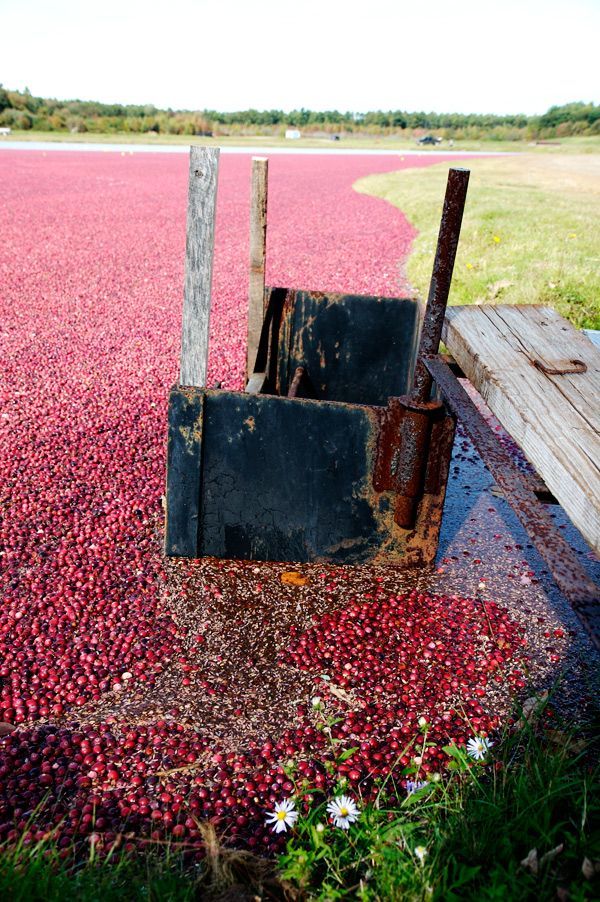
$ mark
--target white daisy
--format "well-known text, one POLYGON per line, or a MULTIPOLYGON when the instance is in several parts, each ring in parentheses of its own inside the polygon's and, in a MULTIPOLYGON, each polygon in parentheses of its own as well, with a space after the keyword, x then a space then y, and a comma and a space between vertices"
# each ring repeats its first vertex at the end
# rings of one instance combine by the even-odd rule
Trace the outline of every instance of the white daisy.
POLYGON ((358 820, 359 814, 359 809, 356 804, 349 796, 342 795, 327 804, 327 810, 331 817, 335 826, 344 829, 349 829, 350 824, 358 820))
POLYGON ((422 863, 424 859, 427 854, 427 850, 426 847, 420 845, 415 847, 414 852, 415 855, 419 860, 422 863))
POLYGON ((293 827, 298 817, 298 813, 296 812, 294 802, 286 798, 283 802, 275 804, 274 812, 269 813, 266 819, 266 823, 272 826, 273 831, 277 833, 286 832, 288 826, 293 827))
POLYGON ((493 746, 493 742, 482 736, 476 736, 468 740, 467 747, 467 753, 476 760, 483 760, 486 756, 489 750, 493 746))

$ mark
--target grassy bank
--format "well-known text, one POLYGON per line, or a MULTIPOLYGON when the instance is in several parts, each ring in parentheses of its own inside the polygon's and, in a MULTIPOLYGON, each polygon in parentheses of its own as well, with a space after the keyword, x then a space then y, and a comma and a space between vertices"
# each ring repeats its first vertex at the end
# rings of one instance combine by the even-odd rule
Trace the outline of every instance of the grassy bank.
MULTIPOLYGON (((508 303, 538 303, 551 306, 579 327, 600 328, 600 292, 598 235, 600 231, 600 158, 590 155, 524 154, 510 157, 470 160, 466 164, 471 171, 470 185, 451 294, 451 303, 458 304, 501 301, 508 303)), ((409 281, 425 297, 430 277, 448 166, 444 163, 429 168, 371 176, 355 184, 357 191, 383 198, 401 209, 419 232, 407 268, 409 281)))
POLYGON ((124 857, 117 853, 107 860, 91 852, 86 860, 75 865, 48 841, 0 851, 0 892, 5 899, 51 902, 73 897, 85 902, 127 899, 172 900, 210 899, 371 900, 458 900, 468 898, 484 900, 592 900, 600 891, 600 857, 598 772, 589 742, 574 739, 556 728, 539 735, 528 725, 518 733, 507 732, 484 762, 475 762, 459 749, 453 751, 454 770, 408 796, 403 793, 392 808, 375 805, 363 807, 358 820, 346 832, 329 824, 324 804, 314 806, 308 818, 301 818, 276 866, 250 855, 221 848, 211 827, 205 834, 205 857, 193 867, 175 847, 124 857))
POLYGON ((72 134, 66 131, 15 130, 5 139, 0 136, 0 147, 3 140, 56 142, 95 143, 152 144, 158 146, 187 146, 191 144, 212 146, 285 147, 291 150, 304 147, 330 149, 378 149, 400 152, 411 150, 427 153, 432 150, 449 152, 478 151, 490 153, 505 152, 526 152, 544 155, 553 155, 559 153, 593 154, 600 153, 600 136, 590 137, 568 137, 555 142, 532 145, 524 141, 473 140, 455 140, 451 148, 447 141, 434 147, 417 145, 416 141, 409 137, 365 135, 344 136, 337 142, 328 137, 303 137, 298 140, 288 140, 279 135, 243 134, 212 137, 127 132, 95 133, 91 132, 72 134))

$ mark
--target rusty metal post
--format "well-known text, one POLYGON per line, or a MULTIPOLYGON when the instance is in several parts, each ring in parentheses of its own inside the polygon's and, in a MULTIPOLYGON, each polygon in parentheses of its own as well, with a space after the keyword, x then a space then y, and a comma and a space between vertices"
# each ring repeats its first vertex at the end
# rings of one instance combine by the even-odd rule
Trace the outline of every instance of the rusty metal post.
POLYGON ((461 227, 470 173, 466 168, 450 168, 448 176, 447 185, 426 309, 422 328, 411 396, 414 402, 425 402, 429 400, 432 384, 432 378, 424 363, 423 358, 438 352, 461 227))
POLYGON ((432 384, 432 378, 424 363, 424 357, 438 352, 462 220, 470 172, 461 168, 451 168, 449 172, 428 299, 421 334, 412 390, 409 399, 405 399, 405 409, 397 439, 400 447, 399 463, 396 469, 396 497, 395 520, 398 525, 407 529, 413 528, 422 494, 432 423, 432 406, 429 402, 432 384))
POLYGON ((402 417, 399 435, 402 465, 396 469, 396 489, 395 522, 401 527, 409 529, 414 526, 418 504, 422 497, 425 474, 427 467, 431 434, 434 418, 438 418, 443 412, 443 405, 436 401, 423 404, 412 404, 410 398, 390 399, 390 407, 394 401, 401 407, 402 417))

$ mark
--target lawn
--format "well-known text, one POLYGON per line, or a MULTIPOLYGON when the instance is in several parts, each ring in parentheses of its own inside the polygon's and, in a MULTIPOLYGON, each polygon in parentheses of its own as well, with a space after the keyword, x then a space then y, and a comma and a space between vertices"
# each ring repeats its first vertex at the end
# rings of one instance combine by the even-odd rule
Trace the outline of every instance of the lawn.
MULTIPOLYGON (((552 307, 579 327, 600 329, 600 280, 598 276, 600 260, 600 156, 590 155, 524 155, 470 160, 463 164, 471 170, 470 186, 449 302, 456 304, 495 302, 544 304, 552 307)), ((440 206, 448 166, 446 162, 427 169, 379 174, 357 181, 356 190, 383 198, 401 209, 418 231, 407 265, 408 279, 422 296, 426 296, 439 224, 440 206)))

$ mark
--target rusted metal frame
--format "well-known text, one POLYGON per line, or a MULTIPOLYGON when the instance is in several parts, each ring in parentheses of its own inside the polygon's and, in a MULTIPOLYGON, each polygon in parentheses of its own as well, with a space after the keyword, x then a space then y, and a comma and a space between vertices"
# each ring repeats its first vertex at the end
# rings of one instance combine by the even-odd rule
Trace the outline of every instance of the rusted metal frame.
POLYGON ((436 383, 447 405, 460 420, 493 477, 541 556, 549 568, 559 588, 568 600, 596 647, 600 649, 600 589, 593 581, 579 562, 574 551, 559 532, 550 516, 538 499, 527 475, 518 468, 505 450, 494 437, 487 424, 469 396, 443 360, 436 354, 424 358, 424 364, 436 383))
POLYGON ((411 528, 415 522, 418 504, 422 497, 433 423, 435 417, 443 416, 443 405, 435 400, 426 404, 406 404, 400 436, 400 451, 399 464, 396 471, 396 490, 395 521, 400 527, 411 528))

